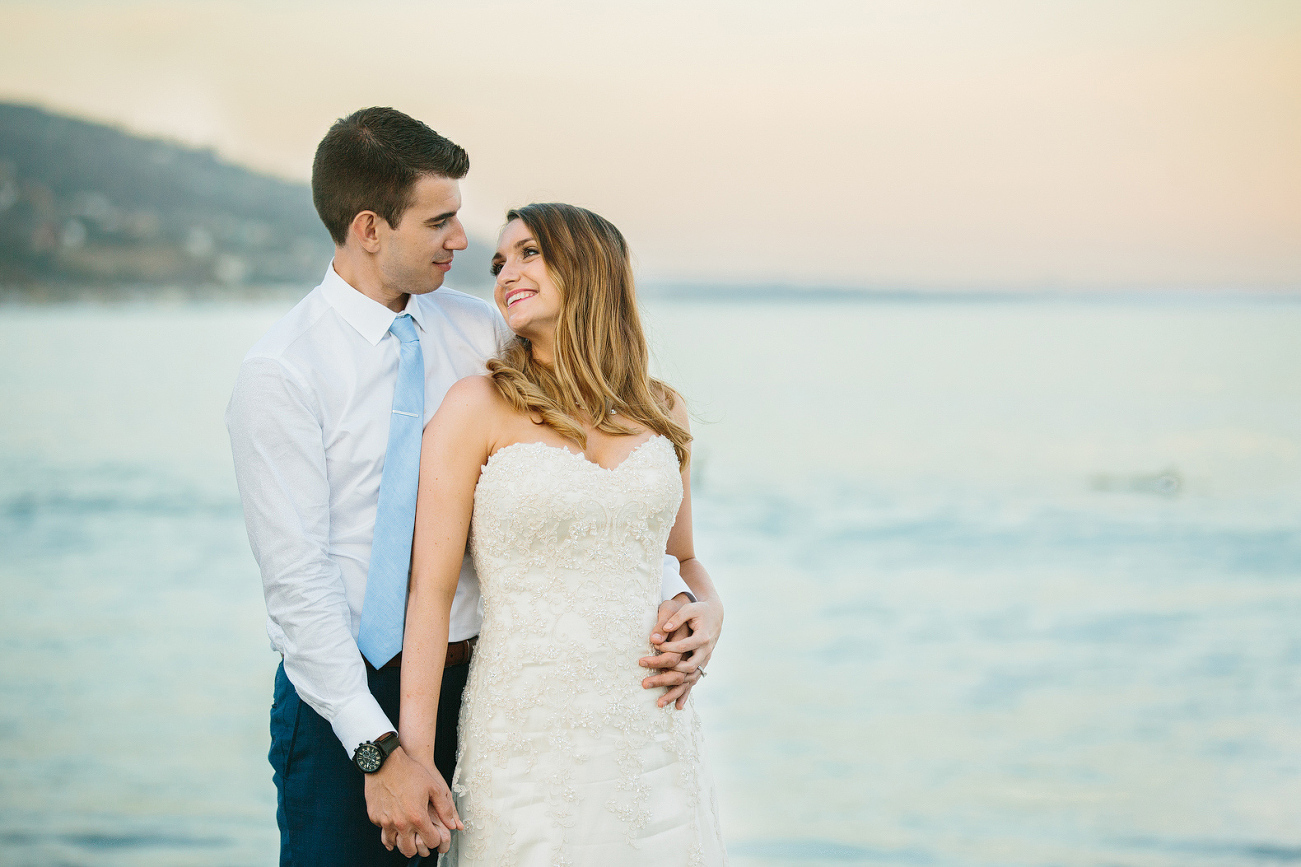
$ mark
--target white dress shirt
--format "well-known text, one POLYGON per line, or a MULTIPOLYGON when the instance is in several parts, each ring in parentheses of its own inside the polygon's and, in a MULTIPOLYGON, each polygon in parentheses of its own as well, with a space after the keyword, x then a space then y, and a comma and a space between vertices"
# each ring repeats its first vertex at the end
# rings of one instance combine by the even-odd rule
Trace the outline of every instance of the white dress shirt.
MULTIPOLYGON (((330 265, 322 282, 255 344, 241 365, 226 417, 251 548, 262 573, 271 647, 283 654, 286 674, 300 696, 330 724, 350 756, 359 744, 396 729, 368 690, 365 664, 355 642, 362 608, 399 357, 399 339, 387 331, 397 314, 353 288, 330 265)), ((485 373, 485 363, 512 334, 492 305, 464 293, 442 288, 428 294, 410 296, 405 310, 416 323, 426 370, 425 423, 431 418, 450 386, 463 377, 485 373)), ((479 584, 468 554, 462 567, 450 617, 449 641, 477 636, 481 622, 479 584)), ((671 557, 665 560, 664 599, 687 590, 671 557)))

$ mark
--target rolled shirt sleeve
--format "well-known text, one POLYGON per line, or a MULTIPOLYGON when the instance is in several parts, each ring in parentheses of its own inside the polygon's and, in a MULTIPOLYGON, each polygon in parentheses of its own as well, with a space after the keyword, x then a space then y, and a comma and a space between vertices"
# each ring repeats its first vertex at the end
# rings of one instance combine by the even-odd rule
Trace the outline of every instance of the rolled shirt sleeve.
POLYGON ((273 646, 284 655, 285 672, 301 698, 329 723, 350 757, 359 744, 396 729, 368 689, 365 664, 356 644, 341 569, 329 556, 330 496, 321 418, 305 384, 279 359, 252 357, 242 364, 226 415, 237 481, 252 550, 261 572, 273 646))

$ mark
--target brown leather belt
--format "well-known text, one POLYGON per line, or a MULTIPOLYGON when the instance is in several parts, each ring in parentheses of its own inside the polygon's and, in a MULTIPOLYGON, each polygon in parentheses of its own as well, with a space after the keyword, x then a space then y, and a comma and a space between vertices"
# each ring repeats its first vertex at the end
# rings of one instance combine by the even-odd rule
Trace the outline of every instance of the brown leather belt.
MULTIPOLYGON (((478 636, 457 642, 448 643, 444 668, 450 668, 468 664, 472 658, 473 652, 478 640, 478 636)), ((382 668, 384 669, 397 668, 401 667, 402 655, 400 652, 382 668)))

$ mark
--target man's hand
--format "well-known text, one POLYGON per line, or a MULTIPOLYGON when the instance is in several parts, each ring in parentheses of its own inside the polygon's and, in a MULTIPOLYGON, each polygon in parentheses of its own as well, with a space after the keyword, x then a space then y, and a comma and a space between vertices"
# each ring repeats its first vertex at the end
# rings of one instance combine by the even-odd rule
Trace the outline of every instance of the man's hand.
POLYGON ((387 757, 380 771, 365 776, 365 794, 369 819, 381 828, 381 841, 390 851, 396 846, 405 857, 428 856, 433 846, 439 852, 447 852, 450 845, 450 829, 463 829, 446 783, 440 774, 431 772, 399 747, 387 757))
POLYGON ((657 624, 650 641, 660 653, 639 660, 643 667, 659 669, 658 673, 642 680, 644 689, 667 687, 667 691, 657 702, 661 708, 674 701, 678 710, 683 708, 690 690, 701 678, 703 668, 711 656, 720 634, 723 615, 721 603, 717 601, 690 602, 682 593, 678 596, 661 604, 657 624))

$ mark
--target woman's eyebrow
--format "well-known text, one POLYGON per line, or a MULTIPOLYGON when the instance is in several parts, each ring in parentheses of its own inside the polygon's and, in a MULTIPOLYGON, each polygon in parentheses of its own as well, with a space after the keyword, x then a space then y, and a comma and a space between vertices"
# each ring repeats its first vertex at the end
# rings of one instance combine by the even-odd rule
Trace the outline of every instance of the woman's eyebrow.
MULTIPOLYGON (((517 249, 529 244, 537 244, 533 238, 529 237, 516 242, 513 246, 513 248, 517 249)), ((502 253, 498 252, 493 255, 491 262, 496 263, 505 259, 502 253)))

